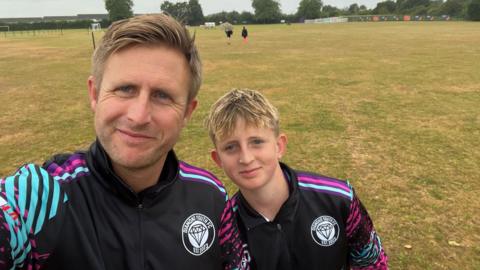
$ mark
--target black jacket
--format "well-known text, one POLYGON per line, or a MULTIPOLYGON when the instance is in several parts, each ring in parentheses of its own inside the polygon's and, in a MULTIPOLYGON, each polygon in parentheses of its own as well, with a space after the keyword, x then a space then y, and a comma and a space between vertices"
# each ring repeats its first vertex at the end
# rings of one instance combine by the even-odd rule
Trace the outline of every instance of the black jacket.
POLYGON ((137 194, 130 189, 113 171, 108 157, 100 144, 96 141, 87 152, 55 156, 41 167, 31 164, 25 165, 14 175, 0 180, 0 269, 83 269, 95 270, 148 269, 229 269, 239 264, 242 253, 241 246, 223 185, 210 173, 177 160, 173 150, 169 153, 159 180, 157 184, 137 194))
POLYGON ((343 181, 307 172, 295 171, 284 164, 280 164, 289 185, 290 195, 277 214, 274 220, 268 221, 249 205, 241 193, 237 193, 232 199, 235 208, 241 234, 245 237, 252 260, 252 269, 265 270, 299 270, 322 269, 330 270, 349 269, 387 269, 387 258, 367 212, 356 196, 353 189, 348 182, 343 181))

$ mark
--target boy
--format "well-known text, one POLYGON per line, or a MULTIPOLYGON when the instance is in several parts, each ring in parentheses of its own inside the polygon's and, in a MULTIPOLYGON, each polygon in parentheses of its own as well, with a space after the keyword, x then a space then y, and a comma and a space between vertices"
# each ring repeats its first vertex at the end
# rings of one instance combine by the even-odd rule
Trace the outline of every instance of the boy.
POLYGON ((368 214, 348 182, 311 173, 294 170, 278 160, 286 153, 287 136, 279 132, 279 120, 277 110, 258 91, 234 89, 219 99, 212 107, 205 123, 215 147, 211 153, 212 159, 239 188, 239 192, 232 198, 241 233, 248 245, 252 258, 251 269, 388 269, 386 255, 368 214))

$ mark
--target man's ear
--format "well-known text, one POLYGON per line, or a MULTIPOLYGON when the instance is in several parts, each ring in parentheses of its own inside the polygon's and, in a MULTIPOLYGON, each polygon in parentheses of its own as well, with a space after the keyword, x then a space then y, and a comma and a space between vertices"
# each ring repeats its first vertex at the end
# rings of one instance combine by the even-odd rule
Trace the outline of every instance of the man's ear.
POLYGON ((222 168, 222 163, 219 157, 219 155, 217 151, 215 150, 217 149, 214 149, 210 152, 212 160, 216 163, 219 168, 222 168))
POLYGON ((183 126, 187 126, 186 125, 191 118, 193 113, 196 108, 198 104, 198 100, 196 99, 194 99, 188 103, 187 106, 184 118, 183 126))
POLYGON ((277 138, 277 151, 278 159, 281 159, 284 155, 286 152, 286 147, 288 142, 286 134, 281 133, 277 138))
POLYGON ((98 89, 96 88, 95 79, 93 76, 89 76, 87 82, 89 98, 90 102, 90 106, 93 112, 95 112, 98 98, 98 89))

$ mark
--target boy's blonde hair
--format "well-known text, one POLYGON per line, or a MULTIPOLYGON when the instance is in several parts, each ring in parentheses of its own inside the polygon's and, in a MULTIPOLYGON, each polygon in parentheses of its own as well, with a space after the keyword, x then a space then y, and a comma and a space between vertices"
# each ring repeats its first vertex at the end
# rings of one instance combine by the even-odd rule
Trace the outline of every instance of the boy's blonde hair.
POLYGON ((167 46, 179 50, 185 57, 189 65, 191 79, 188 100, 191 101, 196 97, 200 87, 202 79, 201 61, 194 42, 195 38, 191 36, 187 28, 182 24, 169 15, 163 14, 150 14, 146 15, 142 15, 114 22, 108 29, 102 39, 102 41, 95 51, 92 58, 92 74, 96 79, 96 88, 100 89, 106 63, 111 55, 117 52, 130 47, 138 45, 145 46, 167 46))
POLYGON ((279 116, 278 111, 259 91, 248 89, 232 89, 213 104, 211 108, 208 116, 205 122, 205 127, 208 129, 209 135, 213 143, 216 144, 218 140, 233 133, 236 123, 238 119, 243 119, 247 125, 252 125, 261 128, 271 128, 277 137, 279 134, 279 116))

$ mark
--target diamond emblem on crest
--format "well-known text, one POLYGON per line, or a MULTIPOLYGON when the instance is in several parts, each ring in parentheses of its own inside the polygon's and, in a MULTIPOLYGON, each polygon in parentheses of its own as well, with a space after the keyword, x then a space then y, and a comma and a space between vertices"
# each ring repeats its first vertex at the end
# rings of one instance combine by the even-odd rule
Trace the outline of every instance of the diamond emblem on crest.
POLYGON ((189 236, 190 237, 194 239, 197 247, 200 247, 202 244, 202 240, 204 239, 205 233, 208 238, 208 230, 206 226, 204 224, 200 223, 201 224, 196 224, 191 226, 188 232, 189 236))
POLYGON ((332 232, 334 232, 334 228, 332 224, 330 223, 324 223, 326 224, 321 224, 317 227, 316 231, 318 235, 319 233, 319 237, 326 239, 330 239, 331 235, 332 237, 332 232))

